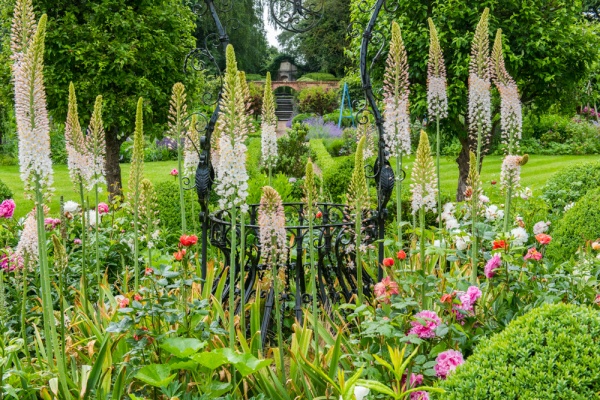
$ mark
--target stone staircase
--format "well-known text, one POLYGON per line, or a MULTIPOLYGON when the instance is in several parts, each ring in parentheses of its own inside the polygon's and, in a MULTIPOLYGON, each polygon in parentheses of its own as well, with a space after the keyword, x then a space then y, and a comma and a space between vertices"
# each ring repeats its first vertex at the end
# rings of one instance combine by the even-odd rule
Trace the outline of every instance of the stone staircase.
POLYGON ((293 104, 294 100, 292 95, 284 94, 276 94, 276 115, 279 121, 287 121, 291 119, 293 114, 293 104))

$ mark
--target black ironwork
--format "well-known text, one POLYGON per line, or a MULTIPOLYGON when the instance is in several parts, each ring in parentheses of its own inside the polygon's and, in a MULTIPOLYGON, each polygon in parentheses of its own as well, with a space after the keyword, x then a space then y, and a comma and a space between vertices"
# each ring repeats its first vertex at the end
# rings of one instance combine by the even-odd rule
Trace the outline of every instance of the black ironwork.
MULTIPOLYGON (((266 276, 267 266, 261 263, 260 245, 258 241, 257 205, 250 206, 245 233, 246 252, 245 269, 247 276, 239 276, 239 260, 230 260, 231 251, 229 239, 231 228, 241 231, 239 222, 235 223, 231 220, 230 210, 220 210, 209 216, 208 203, 214 179, 214 171, 210 158, 211 137, 218 117, 221 92, 217 96, 207 96, 206 104, 215 104, 215 110, 209 120, 205 116, 204 133, 200 140, 199 149, 200 161, 196 172, 195 185, 201 207, 202 279, 206 278, 207 253, 208 241, 223 252, 227 265, 232 265, 231 269, 221 271, 221 279, 227 270, 236 275, 236 286, 244 285, 246 301, 256 294, 256 284, 266 276)), ((369 21, 362 31, 360 54, 360 75, 365 96, 364 100, 355 102, 356 120, 363 124, 373 119, 378 131, 378 153, 374 165, 369 167, 368 177, 375 180, 377 187, 377 209, 371 211, 369 216, 363 216, 363 234, 365 246, 378 242, 378 262, 381 267, 383 261, 385 224, 388 215, 387 206, 394 187, 396 178, 387 158, 382 116, 377 104, 377 94, 371 85, 370 70, 382 55, 385 44, 384 36, 375 26, 382 8, 394 11, 398 4, 386 4, 386 0, 376 0, 374 5, 370 6, 367 0, 363 0, 358 7, 363 13, 371 13, 369 21), (377 50, 373 58, 368 61, 368 50, 371 45, 375 45, 377 50)), ((353 224, 345 210, 345 206, 340 204, 319 203, 322 219, 320 223, 314 227, 318 274, 318 299, 326 310, 342 299, 348 302, 357 290, 357 281, 352 264, 355 257, 353 224)), ((284 304, 294 303, 293 314, 298 320, 302 320, 302 305, 312 300, 305 287, 305 271, 311 267, 306 258, 308 231, 302 203, 289 203, 285 205, 287 221, 295 221, 285 228, 292 242, 285 262, 277 268, 285 268, 285 286, 281 296, 284 304)), ((293 32, 303 32, 311 28, 319 21, 322 10, 323 0, 269 0, 271 17, 281 28, 293 32)), ((220 20, 213 0, 204 0, 195 7, 202 13, 210 12, 217 28, 217 34, 211 34, 204 41, 204 46, 191 51, 185 59, 184 69, 203 70, 211 67, 217 76, 221 76, 221 71, 211 52, 220 44, 224 50, 229 42, 226 31, 220 20)), ((268 331, 274 300, 273 287, 268 293, 260 292, 266 299, 262 327, 264 332, 268 331)), ((368 295, 375 280, 369 274, 364 274, 364 292, 368 295)), ((234 0, 221 0, 222 8, 232 7, 234 0)), ((223 301, 227 299, 230 288, 227 284, 223 293, 223 301)), ((359 33, 359 28, 353 24, 348 31, 359 33)), ((377 280, 381 280, 383 270, 379 267, 377 280)), ((404 179, 405 175, 403 170, 400 180, 404 179)), ((236 305, 229 305, 232 310, 236 305)))

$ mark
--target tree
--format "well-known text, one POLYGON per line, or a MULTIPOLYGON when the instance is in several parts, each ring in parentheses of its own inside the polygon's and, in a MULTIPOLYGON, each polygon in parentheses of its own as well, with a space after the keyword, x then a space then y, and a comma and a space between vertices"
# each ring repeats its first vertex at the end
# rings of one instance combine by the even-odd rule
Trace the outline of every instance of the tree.
MULTIPOLYGON (((438 30, 448 74, 449 117, 441 123, 444 134, 458 137, 464 148, 457 160, 460 172, 458 200, 463 198, 460 189, 464 185, 468 172, 468 142, 466 125, 468 68, 472 41, 475 28, 484 8, 490 7, 490 36, 500 27, 503 32, 505 57, 508 71, 516 80, 524 105, 541 113, 553 105, 566 109, 575 109, 577 90, 587 78, 592 64, 598 57, 597 38, 594 31, 596 27, 584 21, 581 0, 537 0, 526 2, 518 0, 449 0, 442 2, 431 0, 399 0, 397 9, 392 13, 383 10, 378 22, 378 28, 383 33, 385 41, 389 41, 389 27, 393 19, 400 24, 406 44, 410 69, 411 97, 411 114, 420 119, 426 118, 427 108, 427 61, 428 35, 427 18, 432 17, 438 30)), ((363 23, 371 16, 359 8, 360 0, 351 0, 352 21, 363 23)), ((383 63, 379 61, 371 71, 375 82, 381 82, 383 63)), ((362 37, 353 38, 350 49, 357 64, 359 43, 362 37)), ((371 50, 374 56, 378 46, 372 45, 371 50)))
POLYGON ((99 0, 94 2, 66 0, 38 0, 35 5, 39 11, 47 13, 49 18, 46 51, 48 105, 52 116, 57 121, 65 121, 67 109, 69 81, 73 81, 78 92, 80 115, 90 117, 96 96, 103 95, 107 150, 106 157, 106 177, 111 194, 121 194, 121 173, 119 163, 119 147, 133 132, 137 98, 144 97, 144 114, 148 134, 162 133, 167 118, 171 88, 175 82, 182 81, 194 87, 194 77, 186 77, 181 70, 186 53, 195 46, 194 31, 194 17, 190 9, 177 0, 99 0))
POLYGON ((278 36, 283 48, 284 52, 302 60, 310 71, 331 73, 339 77, 343 76, 346 68, 350 66, 349 60, 345 53, 345 49, 349 44, 347 29, 350 22, 350 8, 348 0, 325 0, 323 4, 323 14, 320 21, 311 29, 306 32, 296 34, 284 31, 278 36))

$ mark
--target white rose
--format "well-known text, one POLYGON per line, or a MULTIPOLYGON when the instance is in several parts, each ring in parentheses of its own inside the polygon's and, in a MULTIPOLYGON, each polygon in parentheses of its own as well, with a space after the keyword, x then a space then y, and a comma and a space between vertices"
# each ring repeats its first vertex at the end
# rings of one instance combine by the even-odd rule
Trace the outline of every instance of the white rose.
POLYGON ((518 227, 511 230, 512 243, 516 246, 521 246, 525 244, 528 240, 529 237, 525 229, 520 227, 518 227))
POLYGON ((504 214, 503 210, 500 210, 496 205, 492 205, 488 207, 487 207, 485 211, 485 217, 487 221, 495 221, 498 219, 502 219, 504 215, 504 214))
POLYGON ((73 201, 66 201, 63 206, 65 212, 74 213, 78 211, 79 209, 79 204, 73 201))
POLYGON ((550 224, 551 224, 548 220, 547 222, 541 221, 539 221, 534 225, 533 230, 534 235, 542 234, 543 233, 547 232, 550 224))

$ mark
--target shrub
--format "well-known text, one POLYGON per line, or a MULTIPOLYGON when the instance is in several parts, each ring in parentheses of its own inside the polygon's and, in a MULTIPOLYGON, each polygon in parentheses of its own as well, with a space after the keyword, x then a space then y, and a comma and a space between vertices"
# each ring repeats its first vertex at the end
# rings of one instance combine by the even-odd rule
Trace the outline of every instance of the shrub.
POLYGON ((322 139, 315 139, 310 141, 310 153, 318 167, 323 171, 327 171, 336 168, 336 163, 331 156, 331 155, 327 150, 322 139))
MULTIPOLYGON (((181 218, 179 196, 179 189, 178 184, 174 181, 164 181, 156 184, 155 188, 161 228, 173 232, 179 232, 181 229, 181 218)), ((198 219, 198 214, 200 210, 194 190, 185 190, 186 210, 186 221, 189 228, 193 227, 193 221, 198 219), (192 213, 192 202, 195 202, 194 207, 194 213, 192 213)))
MULTIPOLYGON (((268 175, 264 174, 260 174, 248 181, 248 193, 247 204, 259 204, 263 193, 262 188, 269 185, 268 175)), ((283 202, 291 202, 296 201, 292 196, 293 186, 286 175, 282 174, 278 174, 272 177, 272 182, 271 186, 278 192, 281 197, 283 202)))
POLYGON ((288 130, 287 134, 278 139, 278 149, 279 155, 274 173, 281 173, 293 177, 302 177, 304 174, 305 167, 308 156, 308 146, 306 140, 308 133, 308 127, 304 124, 296 123, 288 130))
POLYGON ((600 390, 600 313, 587 307, 565 304, 543 306, 533 310, 511 322, 504 331, 480 343, 471 357, 461 366, 441 385, 447 392, 439 398, 448 399, 588 399, 597 398, 597 394, 600 390))
POLYGON ((347 142, 342 138, 331 138, 329 139, 324 139, 323 142, 327 150, 332 157, 336 157, 348 154, 342 152, 347 142))
POLYGON ((300 78, 299 77, 298 81, 339 81, 340 79, 335 77, 333 74, 320 72, 313 72, 305 74, 300 78))
MULTIPOLYGON (((261 115, 263 100, 264 92, 264 88, 250 81, 249 85, 249 89, 250 95, 248 112, 257 118, 261 115)), ((254 80, 260 80, 259 78, 254 80)))
POLYGON ((65 144, 64 125, 53 125, 50 132, 51 157, 53 164, 67 164, 67 154, 65 144))
POLYGON ((311 139, 320 139, 332 137, 341 137, 343 132, 342 129, 337 127, 337 125, 331 122, 325 122, 322 117, 314 117, 306 120, 303 122, 309 127, 308 138, 311 139))
POLYGON ((295 116, 294 116, 292 120, 292 124, 297 123, 302 123, 306 120, 311 118, 315 116, 314 114, 310 113, 302 113, 295 116))
POLYGON ((336 202, 341 202, 347 192, 354 168, 354 157, 348 157, 340 161, 334 160, 336 161, 334 166, 329 168, 322 168, 323 184, 326 193, 329 197, 329 200, 336 202))
POLYGON ((590 190, 600 186, 600 162, 594 162, 576 165, 565 169, 553 175, 547 182, 543 189, 543 198, 548 202, 549 206, 553 209, 562 211, 566 205, 572 202, 576 202, 590 190))
POLYGON ((4 200, 13 198, 13 193, 7 185, 1 180, 0 181, 0 203, 4 200))
POLYGON ((590 240, 594 240, 600 237, 600 187, 589 192, 578 201, 556 224, 553 234, 553 239, 548 247, 547 251, 548 257, 559 260, 569 259, 580 246, 584 245, 585 241, 590 240))
POLYGON ((332 90, 326 90, 321 87, 314 87, 310 88, 307 88, 301 91, 298 96, 298 106, 301 113, 315 113, 319 115, 330 113, 338 106, 337 92, 332 90))
MULTIPOLYGON (((339 110, 334 111, 334 112, 323 115, 323 118, 326 123, 330 122, 336 125, 337 126, 339 122, 339 110)), ((342 118, 342 126, 343 128, 347 128, 352 126, 352 119, 350 118, 342 118)), ((345 109, 344 112, 344 117, 350 117, 351 115, 349 111, 350 110, 345 109)))
POLYGON ((246 74, 246 80, 249 81, 264 81, 265 79, 265 77, 259 74, 254 74, 248 73, 250 74, 246 74))

